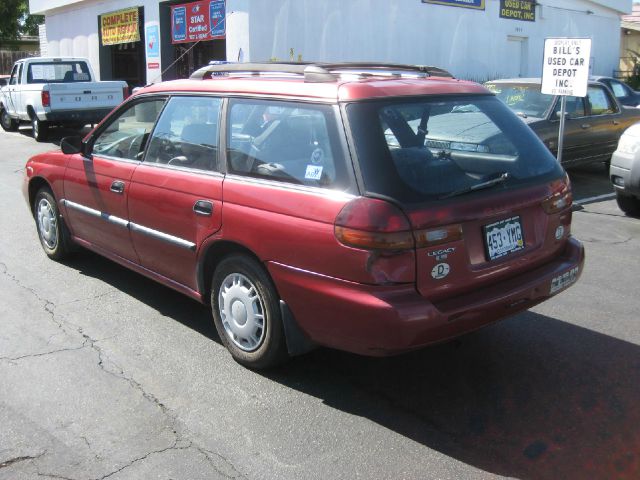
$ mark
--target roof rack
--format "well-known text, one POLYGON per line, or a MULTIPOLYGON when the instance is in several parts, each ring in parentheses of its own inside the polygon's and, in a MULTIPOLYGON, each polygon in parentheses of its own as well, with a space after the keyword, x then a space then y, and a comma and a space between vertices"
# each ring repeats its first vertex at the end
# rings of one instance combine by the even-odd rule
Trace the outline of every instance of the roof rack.
POLYGON ((430 66, 402 64, 356 62, 334 63, 266 62, 264 63, 244 63, 210 64, 195 71, 189 78, 194 79, 209 79, 217 75, 234 76, 287 75, 303 76, 305 82, 315 83, 334 82, 342 75, 353 75, 363 78, 374 76, 407 77, 426 77, 430 76, 439 77, 454 78, 452 74, 441 68, 430 66))

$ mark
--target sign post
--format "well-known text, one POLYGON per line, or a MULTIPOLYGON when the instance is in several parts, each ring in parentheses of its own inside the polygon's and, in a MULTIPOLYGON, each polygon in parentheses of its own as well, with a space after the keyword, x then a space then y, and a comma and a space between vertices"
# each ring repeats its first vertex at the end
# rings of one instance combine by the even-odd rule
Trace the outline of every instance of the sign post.
POLYGON ((585 97, 587 94, 591 45, 591 39, 583 38, 546 38, 545 42, 541 93, 551 95, 561 96, 561 103, 557 161, 561 163, 564 140, 564 132, 566 116, 566 96, 585 97))

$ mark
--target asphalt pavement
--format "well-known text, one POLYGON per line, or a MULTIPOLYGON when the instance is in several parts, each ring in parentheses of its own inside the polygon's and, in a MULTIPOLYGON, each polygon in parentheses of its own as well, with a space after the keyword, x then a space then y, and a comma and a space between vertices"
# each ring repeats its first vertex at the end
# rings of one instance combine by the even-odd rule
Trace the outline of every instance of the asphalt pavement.
POLYGON ((297 358, 278 370, 257 374, 234 363, 221 344, 206 308, 175 292, 84 250, 66 263, 51 262, 41 250, 30 213, 20 191, 25 161, 31 155, 57 147, 54 143, 37 144, 26 129, 18 133, 0 132, 0 322, 0 479, 374 479, 640 479, 640 219, 627 218, 616 206, 604 167, 597 165, 570 171, 577 202, 572 231, 586 245, 587 258, 584 273, 575 286, 534 309, 448 343, 393 358, 372 359, 322 348, 297 358))

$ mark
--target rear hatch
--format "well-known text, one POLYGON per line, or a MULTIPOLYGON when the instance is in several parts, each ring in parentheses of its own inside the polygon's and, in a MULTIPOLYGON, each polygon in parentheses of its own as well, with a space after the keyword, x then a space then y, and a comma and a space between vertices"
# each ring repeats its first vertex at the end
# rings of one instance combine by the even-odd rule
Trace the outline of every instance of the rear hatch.
POLYGON ((497 281, 504 280, 546 263, 561 252, 569 235, 571 216, 571 193, 567 177, 555 159, 530 129, 493 95, 450 95, 441 97, 426 96, 349 104, 346 108, 366 196, 378 197, 395 204, 405 212, 413 232, 416 248, 416 285, 419 292, 434 301, 469 292, 497 281))
POLYGON ((123 90, 123 82, 113 81, 107 81, 103 82, 84 82, 62 83, 53 83, 48 85, 48 89, 50 93, 50 105, 52 110, 84 110, 113 108, 122 102, 124 93, 123 90))

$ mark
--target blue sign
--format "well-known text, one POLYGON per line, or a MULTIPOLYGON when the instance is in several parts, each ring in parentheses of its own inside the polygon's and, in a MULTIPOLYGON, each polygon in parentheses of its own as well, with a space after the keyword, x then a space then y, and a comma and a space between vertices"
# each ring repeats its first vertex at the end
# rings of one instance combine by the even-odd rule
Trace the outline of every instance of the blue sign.
POLYGON ((151 25, 146 28, 146 54, 147 58, 159 58, 160 55, 159 50, 159 29, 158 25, 151 25))
POLYGON ((173 9, 172 14, 172 34, 174 42, 183 41, 187 38, 187 28, 186 24, 187 20, 186 15, 186 6, 182 6, 173 9))
POLYGON ((215 37, 225 36, 225 0, 212 0, 210 3, 210 36, 215 37))
POLYGON ((423 3, 427 3, 458 7, 476 9, 481 10, 485 10, 485 0, 422 0, 423 3))

